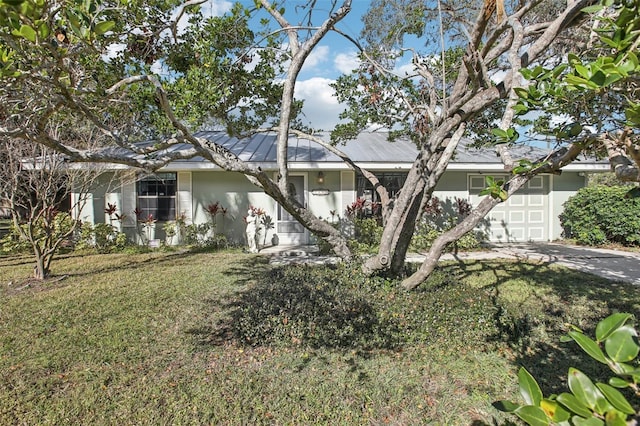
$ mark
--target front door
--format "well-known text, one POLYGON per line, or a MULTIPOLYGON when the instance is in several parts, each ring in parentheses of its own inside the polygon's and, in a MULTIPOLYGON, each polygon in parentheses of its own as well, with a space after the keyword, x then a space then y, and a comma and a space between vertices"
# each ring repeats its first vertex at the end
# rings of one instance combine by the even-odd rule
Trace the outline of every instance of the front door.
MULTIPOLYGON (((291 215, 278 204, 278 217, 276 230, 280 244, 308 244, 308 231, 291 215)), ((294 196, 301 205, 306 206, 307 192, 307 175, 289 175, 289 188, 290 194, 294 196)))

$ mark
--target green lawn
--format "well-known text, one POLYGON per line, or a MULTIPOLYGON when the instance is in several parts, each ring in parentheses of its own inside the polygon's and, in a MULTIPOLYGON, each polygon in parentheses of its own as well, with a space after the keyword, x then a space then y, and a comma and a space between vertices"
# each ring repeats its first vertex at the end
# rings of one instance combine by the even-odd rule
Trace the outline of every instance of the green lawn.
POLYGON ((171 425, 224 424, 447 424, 459 425, 504 423, 505 418, 490 406, 492 401, 507 398, 518 400, 515 371, 524 364, 539 380, 546 393, 559 390, 570 363, 596 375, 602 369, 586 361, 571 344, 558 343, 568 321, 588 329, 612 310, 640 312, 639 288, 609 283, 602 279, 547 265, 489 262, 445 265, 419 292, 403 293, 390 281, 363 278, 355 267, 271 269, 261 257, 232 252, 218 253, 153 252, 144 254, 68 255, 53 263, 54 279, 44 285, 23 280, 32 274, 28 258, 0 257, 0 424, 171 425))

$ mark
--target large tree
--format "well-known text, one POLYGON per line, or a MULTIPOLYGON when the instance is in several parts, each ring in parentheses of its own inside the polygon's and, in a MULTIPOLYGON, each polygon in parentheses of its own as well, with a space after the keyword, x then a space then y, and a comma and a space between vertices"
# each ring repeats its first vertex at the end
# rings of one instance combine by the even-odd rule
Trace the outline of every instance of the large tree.
MULTIPOLYGON (((286 2, 257 1, 251 11, 237 5, 220 17, 205 17, 198 0, 181 3, 170 0, 152 2, 87 0, 82 3, 67 1, 0 0, 1 99, 0 134, 41 144, 62 153, 73 162, 116 162, 153 171, 176 159, 200 156, 227 170, 243 173, 315 234, 327 240, 341 257, 351 257, 344 236, 297 202, 288 192, 287 134, 306 130, 295 120, 301 106, 292 96, 300 69, 315 47, 350 11, 351 1, 331 1, 328 13, 313 0, 302 5, 303 18, 297 26, 287 20, 286 2), (244 162, 220 145, 193 135, 196 129, 210 123, 222 125, 235 136, 272 128, 278 131, 278 178, 244 162), (52 115, 59 110, 89 122, 120 149, 79 149, 45 131, 52 115), (258 31, 252 18, 260 14, 273 27, 258 31), (191 150, 167 151, 170 144, 189 142, 191 150), (142 138, 156 138, 157 144, 135 144, 142 138), (116 131, 110 123, 126 124, 128 131, 116 131)), ((337 87, 351 105, 346 115, 354 120, 334 133, 339 140, 375 121, 413 139, 420 151, 398 198, 391 200, 380 185, 376 185, 384 203, 384 233, 379 252, 364 265, 370 273, 400 273, 419 209, 427 202, 465 132, 477 132, 475 125, 500 118, 499 131, 493 132, 506 168, 517 172, 510 181, 488 188, 490 194, 455 231, 471 229, 488 211, 538 173, 556 172, 580 153, 586 144, 564 144, 539 162, 520 164, 510 156, 509 145, 515 141, 512 121, 519 103, 518 90, 526 90, 528 83, 521 78, 520 70, 563 54, 556 43, 562 35, 585 24, 589 16, 580 10, 597 2, 585 0, 566 2, 532 0, 506 6, 503 1, 469 1, 461 9, 460 2, 376 2, 374 6, 393 13, 378 33, 393 35, 379 43, 381 36, 370 36, 363 45, 363 65, 354 82, 344 78, 337 87), (423 38, 438 55, 424 56, 415 51, 413 76, 398 76, 388 67, 403 48, 400 44, 408 33, 423 38), (403 5, 406 15, 394 14, 393 4, 403 5)), ((413 287, 429 274, 447 242, 456 237, 455 232, 437 240, 419 273, 405 282, 407 287, 413 287)), ((360 169, 335 147, 324 144, 376 184, 376 175, 360 169)))

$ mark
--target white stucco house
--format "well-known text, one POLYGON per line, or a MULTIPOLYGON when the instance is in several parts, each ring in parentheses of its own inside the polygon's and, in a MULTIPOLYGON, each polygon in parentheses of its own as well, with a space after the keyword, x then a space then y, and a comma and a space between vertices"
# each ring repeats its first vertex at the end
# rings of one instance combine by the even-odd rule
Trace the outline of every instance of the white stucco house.
MULTIPOLYGON (((109 173, 105 174, 104 184, 93 191, 89 202, 75 214, 78 219, 93 223, 108 222, 109 218, 105 211, 107 204, 115 204, 119 213, 127 215, 121 224, 123 231, 131 235, 135 233, 135 209, 144 216, 151 214, 158 220, 156 238, 162 239, 161 223, 182 214, 187 224, 207 222, 211 219, 206 206, 217 203, 226 209, 226 215, 218 217, 218 230, 237 242, 244 241, 244 219, 250 206, 262 208, 275 224, 265 239, 270 241, 274 233, 279 244, 306 244, 314 240, 307 231, 258 188, 253 185, 241 174, 225 171, 201 158, 193 159, 172 162, 154 176, 140 176, 114 184, 109 173)), ((584 158, 564 168, 560 175, 541 175, 534 178, 522 189, 491 212, 481 229, 492 242, 548 241, 561 238, 562 231, 558 217, 566 200, 585 184, 585 173, 609 171, 608 163, 584 158)), ((368 182, 353 171, 335 155, 311 140, 290 136, 289 151, 291 182, 299 199, 317 215, 328 220, 344 216, 346 208, 360 196, 372 201, 376 195, 368 182)), ((376 173, 392 193, 400 188, 418 151, 407 139, 389 143, 384 132, 361 133, 358 138, 338 147, 361 166, 376 173)), ((479 191, 485 189, 485 176, 507 176, 494 150, 469 148, 466 143, 462 143, 433 194, 442 200, 464 198, 474 206, 480 201, 479 191)), ((275 139, 276 133, 260 134, 241 140, 229 136, 223 132, 212 131, 196 134, 225 146, 242 159, 277 174, 275 139)), ((523 148, 515 157, 535 160, 548 152, 541 148, 523 148)), ((171 149, 184 149, 179 144, 171 149)), ((114 165, 114 171, 123 167, 114 165)))

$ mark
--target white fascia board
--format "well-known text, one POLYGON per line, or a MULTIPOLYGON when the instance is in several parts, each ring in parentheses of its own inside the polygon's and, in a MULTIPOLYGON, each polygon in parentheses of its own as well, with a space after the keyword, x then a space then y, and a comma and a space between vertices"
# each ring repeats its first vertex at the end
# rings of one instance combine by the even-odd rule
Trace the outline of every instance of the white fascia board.
MULTIPOLYGON (((446 170, 457 171, 480 172, 506 172, 502 163, 450 163, 446 170)), ((352 169, 346 163, 340 162, 320 162, 316 163, 306 162, 289 163, 289 169, 298 171, 307 170, 348 170, 352 169)), ((185 171, 208 170, 222 170, 219 166, 207 161, 199 161, 197 162, 175 162, 159 169, 162 171, 185 171)), ((356 163, 358 166, 371 171, 407 171, 411 169, 412 163, 381 163, 356 163)), ((580 172, 603 172, 611 170, 609 164, 605 163, 584 163, 576 162, 566 166, 561 170, 580 172)), ((265 171, 279 170, 277 166, 274 162, 267 162, 263 163, 249 163, 254 167, 258 167, 265 171)))
POLYGON ((562 170, 570 171, 585 172, 607 172, 611 171, 611 167, 609 163, 587 163, 583 164, 580 162, 574 162, 562 168, 562 170))
MULTIPOLYGON (((450 163, 447 168, 447 170, 462 171, 468 171, 472 172, 476 171, 480 172, 484 171, 501 172, 506 172, 503 163, 450 163)), ((563 169, 560 170, 576 172, 603 172, 610 171, 610 167, 608 163, 585 163, 575 162, 561 168, 563 169)))

